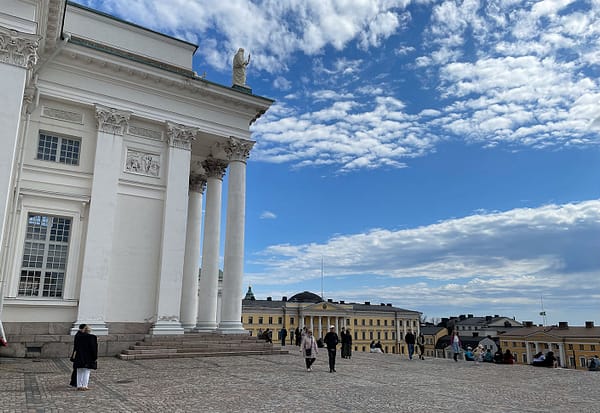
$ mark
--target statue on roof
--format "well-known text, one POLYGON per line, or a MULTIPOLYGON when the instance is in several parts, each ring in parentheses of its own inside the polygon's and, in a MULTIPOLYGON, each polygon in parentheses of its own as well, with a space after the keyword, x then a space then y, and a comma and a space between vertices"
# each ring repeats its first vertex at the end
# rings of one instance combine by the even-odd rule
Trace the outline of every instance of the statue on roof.
POLYGON ((244 54, 245 50, 243 48, 239 48, 233 59, 233 70, 232 83, 239 86, 246 87, 246 68, 250 62, 250 53, 246 61, 244 54))

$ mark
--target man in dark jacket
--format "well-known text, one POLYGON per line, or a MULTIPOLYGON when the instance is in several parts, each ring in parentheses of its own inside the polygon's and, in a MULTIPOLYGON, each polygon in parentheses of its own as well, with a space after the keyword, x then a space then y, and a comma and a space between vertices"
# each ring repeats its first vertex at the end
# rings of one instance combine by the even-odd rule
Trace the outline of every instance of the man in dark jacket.
POLYGON ((285 327, 285 326, 280 330, 280 334, 281 345, 284 346, 285 346, 285 342, 287 337, 287 331, 285 327))
POLYGON ((84 330, 87 325, 85 324, 80 324, 77 332, 74 337, 74 342, 72 354, 69 360, 73 362, 73 370, 71 375, 70 384, 71 387, 77 387, 77 369, 74 364, 75 360, 75 351, 78 345, 78 340, 82 333, 83 334, 84 330))
POLYGON ((330 327, 330 331, 325 335, 324 339, 328 352, 329 361, 330 373, 336 372, 335 367, 336 347, 339 342, 339 338, 335 331, 335 326, 331 325, 330 327))
POLYGON ((405 336, 405 341, 408 347, 409 359, 413 360, 412 359, 412 357, 414 353, 415 347, 415 336, 412 332, 412 330, 410 330, 405 336))

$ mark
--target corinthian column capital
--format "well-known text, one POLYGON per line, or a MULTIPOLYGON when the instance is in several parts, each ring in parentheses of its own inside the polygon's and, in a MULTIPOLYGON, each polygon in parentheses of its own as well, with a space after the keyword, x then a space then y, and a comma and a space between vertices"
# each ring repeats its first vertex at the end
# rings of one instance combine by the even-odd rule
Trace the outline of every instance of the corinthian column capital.
POLYGON ((28 69, 32 68, 36 64, 38 57, 37 52, 40 37, 36 35, 24 33, 0 27, 0 62, 28 69))
POLYGON ((203 174, 191 174, 189 180, 189 187, 190 191, 192 191, 197 192, 201 194, 204 192, 207 182, 207 176, 203 174))
POLYGON ((228 163, 223 160, 210 157, 202 162, 202 165, 205 171, 208 178, 214 177, 218 179, 223 179, 228 163))
POLYGON ((190 127, 183 125, 171 122, 167 122, 167 139, 170 146, 173 147, 187 150, 191 150, 191 144, 194 139, 197 132, 197 128, 190 127))
POLYGON ((240 161, 245 162, 248 158, 251 150, 255 142, 247 140, 232 137, 231 136, 223 146, 223 150, 224 150, 226 154, 228 159, 232 161, 240 161))
POLYGON ((95 112, 97 127, 99 131, 116 135, 124 135, 132 112, 120 110, 99 105, 95 105, 95 112))

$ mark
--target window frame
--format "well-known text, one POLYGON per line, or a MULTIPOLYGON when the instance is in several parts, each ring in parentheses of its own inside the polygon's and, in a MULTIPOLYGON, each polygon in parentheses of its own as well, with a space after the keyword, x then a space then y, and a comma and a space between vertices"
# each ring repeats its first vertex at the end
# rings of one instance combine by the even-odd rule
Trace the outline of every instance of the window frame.
POLYGON ((82 139, 79 137, 70 136, 62 134, 51 132, 44 130, 39 130, 35 155, 35 160, 45 162, 50 162, 67 166, 80 166, 81 162, 82 146, 82 139), (56 147, 53 155, 55 159, 48 159, 44 156, 46 151, 42 151, 40 158, 40 142, 42 141, 42 137, 47 138, 52 138, 56 139, 56 147), (67 142, 77 143, 77 151, 70 151, 71 154, 76 153, 76 158, 73 162, 74 156, 68 157, 62 153, 67 149, 62 146, 69 143, 67 142))
MULTIPOLYGON (((23 239, 21 241, 21 250, 18 257, 19 261, 18 270, 16 274, 16 298, 23 299, 63 300, 68 296, 67 281, 69 274, 69 266, 75 228, 73 217, 60 214, 28 211, 24 215, 23 239), (28 237, 29 229, 35 227, 30 227, 30 221, 36 217, 47 220, 44 238, 28 237), (61 240, 51 240, 57 220, 63 220, 63 225, 67 226, 67 241, 61 240), (32 248, 26 249, 27 244, 33 245, 35 244, 43 246, 41 255, 36 256, 42 260, 36 260, 38 265, 25 265, 26 257, 30 257, 26 260, 31 264, 31 254, 32 248), (34 273, 34 282, 28 280, 28 276, 23 279, 24 272, 34 273), (51 278, 54 273, 62 275, 62 279, 53 283, 51 278), (62 259, 63 263, 57 267, 52 265, 57 263, 50 258, 62 259), (37 287, 23 287, 23 284, 37 284, 37 287), (51 255, 52 246, 59 255, 51 255), (35 294, 28 294, 31 290, 35 290, 35 294), (60 284, 60 289, 56 288, 56 284, 60 284), (35 274, 39 272, 39 279, 35 274)), ((63 237, 64 233, 54 232, 54 236, 63 237)))

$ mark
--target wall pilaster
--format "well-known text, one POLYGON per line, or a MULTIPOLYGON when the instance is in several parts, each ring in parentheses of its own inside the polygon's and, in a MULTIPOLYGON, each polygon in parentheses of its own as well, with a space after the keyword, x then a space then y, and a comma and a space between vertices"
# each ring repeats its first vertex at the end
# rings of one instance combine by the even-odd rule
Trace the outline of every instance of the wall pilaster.
POLYGON ((91 326, 95 335, 108 335, 108 329, 106 325, 106 311, 111 263, 113 252, 112 246, 113 242, 116 216, 118 183, 122 162, 123 135, 126 131, 131 112, 96 105, 95 110, 97 129, 96 149, 86 236, 77 321, 73 324, 72 333, 76 333, 78 324, 85 323, 91 326))

